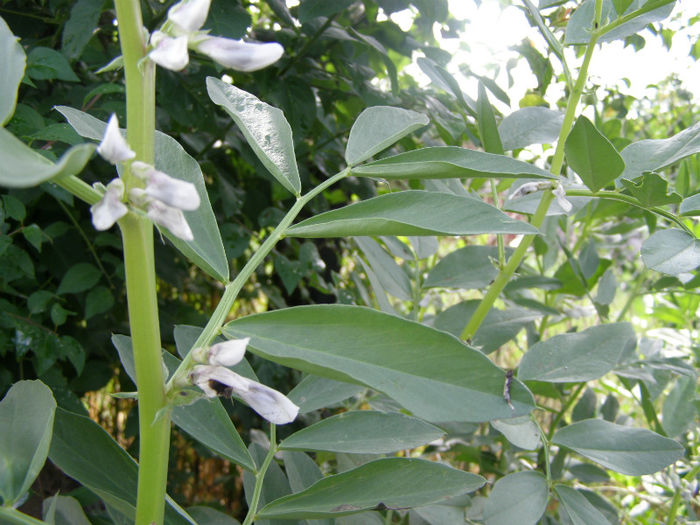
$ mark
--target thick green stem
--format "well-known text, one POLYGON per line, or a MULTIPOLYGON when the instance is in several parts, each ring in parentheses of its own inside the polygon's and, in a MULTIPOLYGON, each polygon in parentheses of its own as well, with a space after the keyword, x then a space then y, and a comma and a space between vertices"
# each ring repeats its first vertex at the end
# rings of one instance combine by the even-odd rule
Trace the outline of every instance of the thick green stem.
POLYGON ((0 522, 7 525, 46 525, 46 522, 37 519, 27 515, 11 507, 4 507, 0 506, 0 522))
MULTIPOLYGON (((317 195, 349 174, 351 170, 345 169, 322 183, 298 199, 278 225, 251 257, 233 281, 228 284, 216 308, 205 327, 193 345, 191 350, 195 348, 208 346, 221 329, 241 289, 259 265, 272 250, 276 244, 283 236, 296 217, 306 204, 317 195)), ((186 376, 193 365, 192 351, 190 351, 170 379, 167 386, 168 391, 185 380, 186 376)))
POLYGON ((267 471, 277 451, 276 430, 276 425, 271 423, 270 426, 270 448, 260 468, 256 473, 256 478, 253 495, 252 496, 247 515, 242 525, 250 525, 253 521, 255 516, 262 492, 263 482, 267 471))
POLYGON ((74 175, 70 175, 68 176, 59 178, 53 181, 58 185, 83 201, 91 205, 96 203, 103 197, 100 193, 89 185, 74 175))
MULTIPOLYGON (((136 525, 161 525, 163 521, 169 450, 170 422, 169 414, 156 416, 166 404, 157 301, 153 245, 153 225, 146 219, 130 213, 119 221, 123 239, 128 308, 138 394, 139 426, 139 466, 136 517, 136 525)), ((145 59, 147 44, 144 32, 139 0, 115 0, 126 83, 127 123, 127 139, 138 160, 152 164, 154 157, 155 107, 155 65, 145 59)), ((126 165, 122 175, 127 190, 140 182, 131 176, 126 165)))
MULTIPOLYGON (((501 268, 499 274, 485 294, 461 335, 462 339, 469 340, 473 337, 501 292, 521 263, 536 235, 526 235, 522 239, 505 266, 501 268)), ((563 165, 564 155, 564 145, 573 124, 578 104, 587 80, 587 73, 598 37, 597 33, 594 33, 586 50, 582 65, 572 92, 567 104, 567 108, 554 155, 550 172, 556 175, 560 175, 563 165)), ((543 195, 531 223, 535 227, 540 228, 553 197, 552 190, 547 190, 543 195)), ((600 8, 602 4, 602 0, 597 0, 595 20, 596 26, 600 21, 600 8)))

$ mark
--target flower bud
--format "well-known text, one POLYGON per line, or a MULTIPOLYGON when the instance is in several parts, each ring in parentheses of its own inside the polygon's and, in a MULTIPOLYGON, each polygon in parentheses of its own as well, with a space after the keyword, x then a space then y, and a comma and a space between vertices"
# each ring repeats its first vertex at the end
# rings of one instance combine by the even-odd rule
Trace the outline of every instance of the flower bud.
POLYGON ((187 66, 189 60, 187 46, 187 36, 185 35, 172 38, 159 31, 155 31, 151 36, 151 44, 153 48, 148 54, 148 57, 157 64, 167 69, 175 71, 179 71, 183 69, 187 66))
POLYGON ((112 114, 109 120, 102 140, 97 149, 97 151, 104 159, 113 164, 131 159, 135 157, 135 152, 130 149, 119 128, 118 118, 116 114, 112 114))
POLYGON ((266 67, 279 60, 283 53, 283 49, 281 45, 275 42, 267 43, 250 43, 226 38, 207 35, 192 43, 195 50, 208 56, 220 64, 239 71, 248 72, 255 71, 266 67))
POLYGON ((108 229, 114 225, 114 223, 128 212, 128 208, 121 200, 124 194, 124 185, 120 178, 114 178, 107 186, 104 195, 100 201, 93 205, 90 209, 92 216, 92 222, 95 228, 99 231, 103 231, 108 229))
POLYGON ((200 198, 195 186, 192 183, 172 177, 163 172, 157 170, 151 165, 135 160, 132 164, 132 173, 139 178, 146 181, 145 193, 150 197, 157 199, 170 206, 187 211, 191 211, 197 209, 200 204, 200 198))
POLYGON ((192 232, 181 210, 177 208, 171 207, 158 200, 154 200, 148 203, 148 209, 147 216, 155 223, 168 229, 172 234, 181 239, 186 241, 190 241, 194 239, 192 232))

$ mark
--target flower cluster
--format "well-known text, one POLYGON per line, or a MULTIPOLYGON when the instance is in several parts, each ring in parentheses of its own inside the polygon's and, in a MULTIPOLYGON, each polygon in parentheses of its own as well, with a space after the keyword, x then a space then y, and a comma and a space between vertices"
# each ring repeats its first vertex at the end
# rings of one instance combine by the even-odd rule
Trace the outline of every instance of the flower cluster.
MULTIPOLYGON (((135 155, 120 132, 117 116, 113 114, 109 121, 102 141, 96 150, 106 160, 113 164, 130 162, 133 175, 146 183, 144 188, 131 188, 128 197, 131 205, 146 212, 148 217, 155 223, 166 228, 174 235, 187 241, 193 240, 193 234, 182 212, 199 208, 200 200, 198 192, 193 184, 170 176, 141 161, 132 161, 135 155)), ((106 230, 113 226, 115 222, 125 215, 129 210, 124 201, 125 193, 124 184, 120 178, 115 178, 106 186, 103 198, 91 207, 93 225, 98 230, 106 230)))
POLYGON ((176 71, 182 70, 189 62, 188 48, 203 54, 224 66, 246 72, 254 71, 266 67, 280 59, 284 49, 277 43, 248 43, 221 37, 210 36, 207 31, 200 30, 206 20, 211 0, 183 0, 169 9, 167 20, 160 30, 153 32, 150 38, 150 51, 147 56, 157 64, 165 68, 176 71))
POLYGON ((198 348, 192 351, 195 361, 206 364, 195 365, 190 375, 191 382, 198 387, 209 397, 236 395, 245 401, 250 407, 267 420, 278 425, 290 423, 296 418, 299 408, 283 394, 267 386, 242 376, 227 368, 238 363, 243 359, 249 338, 237 340, 231 340, 216 344, 208 348, 198 348))

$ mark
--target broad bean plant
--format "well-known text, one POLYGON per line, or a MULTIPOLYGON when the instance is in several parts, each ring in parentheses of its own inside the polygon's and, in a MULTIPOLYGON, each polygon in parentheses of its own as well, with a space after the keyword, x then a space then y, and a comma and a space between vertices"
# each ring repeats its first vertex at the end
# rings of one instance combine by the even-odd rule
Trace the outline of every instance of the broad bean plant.
MULTIPOLYGON (((697 519, 697 438, 694 361, 689 349, 665 347, 629 322, 630 307, 642 284, 617 284, 627 233, 644 231, 640 256, 647 272, 664 274, 678 289, 692 290, 700 260, 694 217, 700 214, 700 202, 692 187, 685 198, 672 189, 677 162, 700 152, 700 124, 665 138, 616 145, 584 112, 598 115, 595 98, 586 97, 589 67, 601 45, 629 37, 670 15, 675 0, 645 0, 523 1, 521 6, 561 66, 568 98, 561 111, 531 105, 502 117, 488 98, 504 93, 485 78, 472 100, 442 65, 423 57, 418 65, 455 109, 471 146, 447 133, 439 113, 379 105, 362 110, 347 134, 343 169, 310 188, 300 176, 292 128, 281 110, 240 89, 228 74, 200 79, 212 103, 233 120, 263 168, 297 200, 232 276, 200 165, 175 139, 156 130, 156 70, 182 71, 193 54, 207 57, 229 71, 255 72, 277 62, 286 52, 280 44, 237 41, 203 30, 211 0, 179 0, 154 27, 144 27, 140 1, 114 0, 121 53, 102 71, 122 70, 126 97, 126 130, 113 114, 106 123, 75 107, 55 106, 84 142, 72 145, 57 159, 48 159, 4 128, 0 129, 0 184, 8 188, 59 187, 76 197, 75 206, 89 206, 94 229, 120 231, 130 330, 111 335, 124 372, 134 380, 137 391, 115 394, 138 403, 138 463, 95 421, 57 405, 51 390, 39 380, 16 381, 0 404, 0 522, 16 524, 91 523, 76 499, 60 494, 45 502, 43 521, 18 510, 47 458, 97 497, 105 509, 98 523, 150 525, 236 524, 236 519, 208 506, 181 507, 166 494, 172 424, 242 470, 247 510, 243 524, 259 523, 562 524, 591 525, 619 523, 618 507, 607 499, 609 480, 641 475, 657 488, 655 510, 669 525, 697 519), (357 294, 341 303, 287 307, 235 318, 230 315, 241 290, 284 238, 347 238, 358 250, 338 283, 357 294), (173 326, 177 353, 162 350, 154 243, 171 243, 195 268, 220 283, 220 300, 203 327, 173 326), (297 220, 311 201, 325 198, 335 185, 350 178, 375 180, 381 194, 297 220), (288 393, 260 382, 245 353, 300 371, 300 382, 288 393), (268 423, 268 435, 245 444, 223 406, 231 400, 251 408, 268 423), (112 176, 89 186, 79 175, 88 162, 112 164, 112 176), (571 8, 556 28, 546 13, 563 3, 571 8), (422 135, 430 147, 403 150, 409 135, 422 135), (535 162, 521 159, 532 144, 546 145, 535 162), (478 450, 497 446, 499 461, 485 461, 478 450), (611 320, 612 304, 626 293, 630 298, 611 320), (654 401, 666 387, 670 389, 661 415, 654 401), (593 311, 585 314, 568 302, 573 295, 593 311), (278 440, 278 425, 295 429, 278 440), (609 392, 599 407, 596 392, 609 392)), ((6 23, 0 19, 0 123, 11 121, 25 70, 26 54, 6 23)), ((332 17, 353 2, 331 7, 307 0, 301 4, 332 17)))

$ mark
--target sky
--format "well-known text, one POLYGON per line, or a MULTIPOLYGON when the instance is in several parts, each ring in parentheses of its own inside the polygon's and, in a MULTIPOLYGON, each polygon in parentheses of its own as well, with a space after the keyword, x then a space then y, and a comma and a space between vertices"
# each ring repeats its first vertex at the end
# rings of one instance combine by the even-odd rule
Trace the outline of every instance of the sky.
MULTIPOLYGON (((536 81, 524 60, 512 73, 516 83, 510 88, 505 73, 505 64, 518 54, 508 48, 528 37, 541 52, 545 49, 545 43, 538 31, 530 27, 522 11, 514 5, 502 8, 498 0, 449 0, 450 11, 457 18, 467 21, 464 34, 458 39, 441 39, 441 47, 452 53, 454 57, 448 69, 457 77, 465 91, 472 95, 476 95, 476 80, 461 77, 458 68, 460 63, 468 64, 474 72, 491 76, 495 73, 497 64, 501 66, 501 73, 495 78, 511 97, 511 110, 517 109, 518 102, 528 89, 537 85, 536 81)), ((670 53, 663 45, 661 38, 646 30, 642 33, 646 41, 645 47, 636 53, 631 46, 624 48, 621 41, 603 44, 594 55, 590 70, 590 78, 598 84, 611 87, 615 86, 622 92, 639 98, 653 92, 646 86, 662 80, 675 71, 681 80, 683 88, 693 93, 695 102, 700 104, 700 61, 696 62, 688 55, 692 44, 700 38, 700 21, 686 30, 677 31, 673 39, 670 53), (623 76, 630 80, 630 87, 622 81, 623 76)), ((678 0, 671 16, 663 22, 664 27, 676 30, 681 27, 680 20, 687 20, 700 12, 700 0, 678 0)), ((561 95, 561 86, 552 85, 549 89, 547 98, 553 102, 561 95)), ((404 12, 392 15, 392 19, 400 24, 409 22, 413 15, 404 12)), ((573 72, 580 63, 571 49, 567 49, 569 67, 573 72)), ((429 81, 415 65, 410 71, 426 85, 429 81)), ((555 59, 555 72, 559 72, 558 63, 555 59)))

